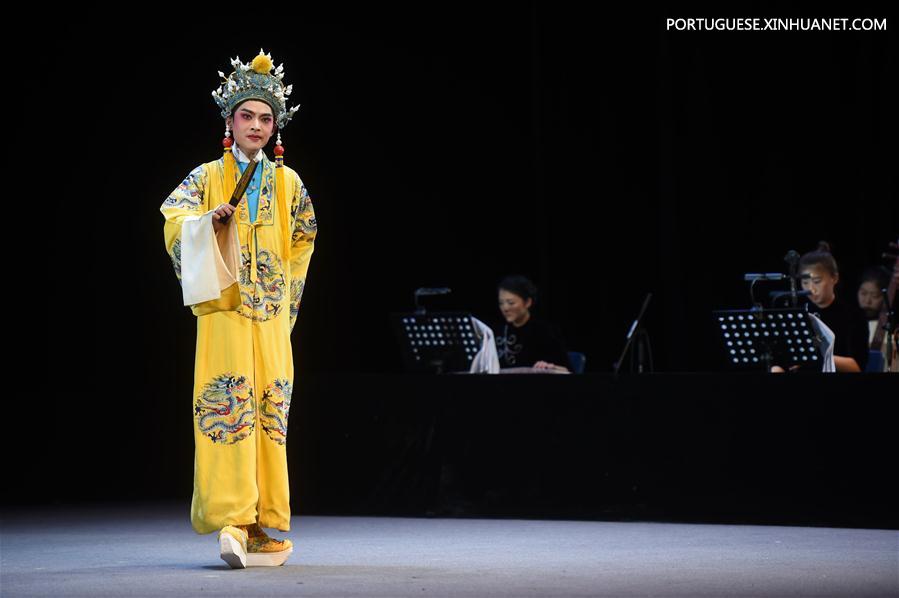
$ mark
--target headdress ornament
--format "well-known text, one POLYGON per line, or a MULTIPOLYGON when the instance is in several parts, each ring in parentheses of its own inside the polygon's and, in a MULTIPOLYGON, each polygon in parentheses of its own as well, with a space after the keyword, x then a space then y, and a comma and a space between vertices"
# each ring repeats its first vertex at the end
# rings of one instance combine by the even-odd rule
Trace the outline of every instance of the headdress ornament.
POLYGON ((286 102, 292 91, 292 85, 285 86, 282 81, 284 76, 283 63, 275 69, 271 56, 260 49, 260 53, 250 62, 245 64, 237 57, 230 61, 234 71, 226 77, 222 71, 217 72, 223 80, 218 89, 213 91, 212 95, 216 103, 220 107, 223 118, 231 115, 234 108, 241 102, 252 99, 263 101, 271 106, 279 129, 283 128, 299 108, 299 103, 288 110, 286 102))

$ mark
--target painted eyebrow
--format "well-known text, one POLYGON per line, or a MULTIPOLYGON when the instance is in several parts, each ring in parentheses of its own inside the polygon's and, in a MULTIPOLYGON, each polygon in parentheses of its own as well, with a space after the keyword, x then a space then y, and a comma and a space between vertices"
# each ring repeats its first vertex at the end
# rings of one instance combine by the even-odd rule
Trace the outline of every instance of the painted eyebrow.
MULTIPOLYGON (((244 112, 248 113, 252 115, 255 115, 256 113, 250 110, 245 108, 241 108, 238 112, 244 112)), ((273 115, 270 113, 261 113, 261 116, 266 116, 270 117, 273 115)))

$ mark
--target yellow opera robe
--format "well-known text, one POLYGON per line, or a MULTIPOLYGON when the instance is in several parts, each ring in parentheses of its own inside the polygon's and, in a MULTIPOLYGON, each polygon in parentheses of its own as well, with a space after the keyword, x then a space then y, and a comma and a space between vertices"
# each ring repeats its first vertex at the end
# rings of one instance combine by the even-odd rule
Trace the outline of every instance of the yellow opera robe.
POLYGON ((194 480, 190 524, 198 534, 212 533, 225 526, 254 523, 284 531, 290 531, 289 487, 286 454, 287 425, 294 375, 290 334, 296 321, 317 229, 312 202, 298 174, 287 166, 280 167, 261 154, 262 176, 255 222, 250 222, 246 195, 224 229, 217 234, 212 230, 211 213, 216 207, 229 201, 240 175, 234 155, 227 151, 222 158, 195 167, 159 208, 164 216, 164 243, 184 292, 185 302, 198 317, 192 406, 195 447, 194 480), (211 254, 221 282, 221 294, 215 284, 211 298, 193 304, 199 293, 188 290, 181 273, 193 269, 193 276, 206 276, 211 254))

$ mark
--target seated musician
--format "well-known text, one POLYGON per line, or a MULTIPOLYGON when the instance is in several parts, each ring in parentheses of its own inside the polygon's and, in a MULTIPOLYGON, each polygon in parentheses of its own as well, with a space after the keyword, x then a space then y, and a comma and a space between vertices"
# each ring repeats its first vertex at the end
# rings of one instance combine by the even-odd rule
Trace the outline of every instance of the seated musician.
MULTIPOLYGON (((890 274, 886 269, 880 266, 866 268, 861 278, 857 293, 858 304, 868 322, 869 330, 869 346, 876 333, 882 308, 884 304, 884 297, 883 290, 888 287, 890 274)), ((881 347, 871 347, 870 348, 878 351, 881 347)))
POLYGON ((570 365, 565 344, 559 331, 555 326, 532 315, 536 300, 537 290, 533 282, 523 276, 514 275, 505 277, 498 285, 498 296, 499 306, 503 319, 492 324, 501 368, 529 367, 565 373, 570 373, 570 365))
MULTIPOLYGON (((827 243, 821 242, 816 250, 806 253, 800 258, 799 267, 803 290, 809 291, 809 312, 817 315, 834 334, 834 362, 837 372, 862 372, 866 366, 868 354, 868 327, 863 315, 856 305, 839 299, 835 293, 835 287, 840 279, 838 267, 827 243)), ((782 366, 772 366, 772 372, 784 372, 782 366)))

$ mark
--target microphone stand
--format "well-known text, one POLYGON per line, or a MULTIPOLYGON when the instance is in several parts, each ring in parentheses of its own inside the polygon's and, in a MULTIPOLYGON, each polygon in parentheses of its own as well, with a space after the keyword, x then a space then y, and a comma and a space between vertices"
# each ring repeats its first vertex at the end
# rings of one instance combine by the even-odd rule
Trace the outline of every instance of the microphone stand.
POLYGON ((789 267, 790 291, 790 300, 793 308, 798 307, 797 281, 798 277, 798 266, 800 258, 799 254, 794 250, 789 250, 783 259, 788 263, 789 267))
POLYGON ((886 371, 892 371, 893 360, 897 357, 894 353, 894 344, 897 340, 893 338, 893 332, 895 329, 895 312, 891 303, 890 304, 888 289, 882 289, 884 305, 886 312, 886 321, 883 326, 885 337, 887 339, 886 348, 886 353, 884 356, 884 362, 886 365, 886 371))
MULTIPOLYGON (((651 351, 651 347, 649 346, 648 333, 642 328, 641 321, 652 297, 652 293, 647 293, 637 318, 633 322, 628 333, 625 346, 619 358, 613 365, 614 379, 618 379, 619 373, 625 357, 633 341, 637 336, 637 373, 643 373, 645 369, 647 353, 649 357, 650 371, 653 369, 651 351)), ((633 363, 633 353, 632 355, 632 365, 633 363)))

